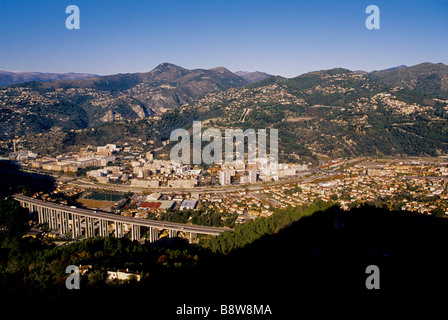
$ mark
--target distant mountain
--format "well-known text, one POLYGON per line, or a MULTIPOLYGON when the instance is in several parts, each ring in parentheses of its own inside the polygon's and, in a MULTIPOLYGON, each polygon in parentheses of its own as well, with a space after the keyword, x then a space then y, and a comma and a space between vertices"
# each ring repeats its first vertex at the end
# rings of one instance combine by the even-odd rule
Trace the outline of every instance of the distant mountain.
POLYGON ((138 100, 149 108, 156 112, 163 112, 170 109, 192 101, 205 93, 221 91, 234 87, 244 86, 246 83, 244 79, 234 74, 225 68, 221 67, 207 70, 205 69, 199 69, 189 70, 170 63, 162 63, 149 72, 145 73, 121 74, 91 78, 85 80, 61 81, 48 82, 37 85, 36 88, 41 88, 47 90, 53 90, 59 88, 78 88, 96 90, 102 93, 110 94, 114 97, 121 96, 131 97, 138 100))
POLYGON ((84 73, 42 73, 38 72, 18 71, 12 71, 0 70, 0 87, 15 84, 32 81, 39 81, 70 80, 74 80, 85 79, 98 76, 99 75, 84 73))
POLYGON ((121 145, 127 143, 139 146, 141 141, 153 140, 159 147, 175 128, 190 128, 193 120, 203 120, 203 129, 214 127, 223 130, 229 128, 255 129, 278 128, 280 159, 308 163, 323 159, 371 155, 436 155, 448 154, 448 102, 436 98, 442 96, 419 93, 423 80, 412 81, 419 75, 415 69, 422 69, 421 77, 433 67, 432 75, 444 79, 444 65, 422 65, 363 75, 343 68, 311 72, 292 78, 273 76, 248 85, 246 80, 222 67, 207 70, 201 69, 189 70, 170 64, 161 64, 149 73, 117 75, 80 80, 31 83, 0 88, 0 134, 3 139, 16 135, 27 137, 26 148, 60 151, 65 148, 75 150, 79 145, 114 143, 121 145), (400 79, 401 73, 403 81, 398 85, 392 84, 400 79), (43 135, 31 135, 40 131, 43 135))
POLYGON ((235 74, 241 77, 243 77, 248 74, 252 72, 244 71, 238 71, 233 73, 235 73, 235 74))
POLYGON ((381 71, 375 71, 369 74, 372 78, 392 86, 398 86, 418 91, 425 94, 429 94, 438 97, 448 99, 448 66, 442 63, 432 64, 434 63, 424 63, 409 67, 401 66, 381 71))
POLYGON ((398 69, 405 68, 408 66, 404 65, 400 65, 398 66, 389 68, 382 70, 379 71, 392 71, 398 69))
POLYGON ((0 88, 0 136, 19 135, 30 133, 44 132, 52 128, 73 129, 80 129, 104 122, 119 120, 145 118, 156 113, 160 113, 193 101, 207 93, 218 92, 235 87, 241 87, 247 84, 245 79, 236 75, 225 68, 221 67, 208 70, 204 69, 189 70, 169 63, 162 63, 148 73, 121 74, 93 77, 81 80, 30 82, 0 88))
POLYGON ((236 71, 235 74, 245 79, 248 84, 250 84, 263 80, 272 76, 272 75, 262 72, 257 71, 253 72, 243 71, 236 71))
POLYGON ((341 68, 331 69, 307 73, 291 79, 275 76, 268 78, 243 88, 233 88, 223 92, 208 94, 190 105, 189 109, 196 119, 201 119, 213 126, 222 129, 240 127, 244 130, 248 128, 258 129, 273 128, 278 129, 280 158, 307 162, 319 159, 371 155, 429 155, 434 156, 448 153, 448 125, 447 118, 448 104, 434 99, 411 89, 392 87, 373 78, 368 74, 364 75, 341 68))
MULTIPOLYGON (((370 73, 376 72, 385 71, 391 71, 404 68, 405 68, 409 67, 404 65, 404 64, 401 65, 381 70, 374 70, 370 73)), ((368 73, 370 72, 364 71, 362 72, 368 73)))

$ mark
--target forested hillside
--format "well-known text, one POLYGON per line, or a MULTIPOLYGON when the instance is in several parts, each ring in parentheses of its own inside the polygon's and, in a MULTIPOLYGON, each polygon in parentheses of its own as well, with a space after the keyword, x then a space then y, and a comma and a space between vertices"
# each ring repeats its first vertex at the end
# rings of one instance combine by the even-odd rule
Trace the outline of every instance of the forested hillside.
MULTIPOLYGON (((51 115, 41 117, 39 112, 19 113, 15 110, 3 109, 5 136, 11 135, 16 129, 28 133, 20 145, 45 154, 73 150, 82 146, 115 143, 119 145, 126 143, 148 150, 162 146, 162 141, 168 140, 171 132, 178 128, 191 129, 193 121, 202 121, 202 130, 212 127, 220 129, 279 129, 280 161, 303 162, 316 162, 321 159, 367 155, 371 156, 392 155, 421 155, 438 156, 448 152, 448 125, 447 121, 448 101, 431 94, 423 93, 406 86, 394 86, 369 75, 364 75, 345 69, 337 68, 309 73, 293 78, 271 77, 245 87, 228 87, 242 84, 238 82, 225 82, 227 87, 218 88, 188 101, 186 100, 162 114, 150 115, 136 95, 116 97, 103 118, 106 122, 81 130, 73 129, 91 126, 90 119, 100 117, 105 108, 82 108, 84 101, 94 101, 87 97, 76 95, 73 101, 53 105, 51 115), (55 117, 66 123, 55 127, 55 117), (33 135, 28 134, 41 130, 41 134, 33 135), (25 126, 16 121, 25 119, 25 126)), ((170 65, 163 65, 151 72, 153 78, 159 81, 185 81, 190 84, 205 71, 190 71, 170 65)), ((101 80, 104 86, 109 86, 109 93, 114 92, 115 84, 123 90, 123 85, 114 81, 110 82, 101 80)), ((116 78, 131 84, 136 75, 116 78)), ((86 80, 92 88, 101 85, 93 79, 86 80)), ((209 72, 227 74, 221 67, 209 72)), ((40 90, 48 90, 49 83, 39 85, 40 90)), ((12 140, 3 145, 4 150, 11 148, 12 140)), ((387 72, 404 71, 409 68, 400 68, 387 72)), ((64 97, 70 93, 73 88, 64 90, 64 97)), ((24 105, 22 111, 30 106, 24 105)))

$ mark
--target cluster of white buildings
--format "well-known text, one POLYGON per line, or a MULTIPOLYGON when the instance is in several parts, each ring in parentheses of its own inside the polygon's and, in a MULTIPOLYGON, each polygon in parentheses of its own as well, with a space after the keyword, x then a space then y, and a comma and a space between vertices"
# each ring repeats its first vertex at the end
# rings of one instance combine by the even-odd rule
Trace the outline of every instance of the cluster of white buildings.
POLYGON ((85 173, 87 177, 95 178, 98 182, 102 183, 106 183, 110 181, 111 180, 118 180, 125 181, 129 180, 129 174, 123 172, 124 167, 114 166, 107 166, 96 170, 92 170, 85 173))
MULTIPOLYGON (((198 186, 199 182, 212 183, 213 179, 202 176, 202 169, 170 160, 155 160, 152 152, 148 152, 139 158, 131 157, 124 157, 125 163, 121 162, 120 166, 108 166, 109 163, 116 160, 115 153, 125 151, 114 144, 108 144, 96 147, 96 151, 87 151, 76 154, 60 155, 55 158, 46 157, 29 161, 29 167, 52 171, 76 172, 80 169, 90 167, 97 167, 99 168, 86 172, 86 176, 96 180, 101 183, 107 183, 111 181, 127 181, 132 187, 149 188, 155 188, 164 187, 178 189, 185 188, 189 189, 198 186)), ((214 173, 219 180, 219 184, 223 186, 234 183, 245 184, 255 184, 258 180, 269 181, 296 176, 308 169, 307 165, 295 165, 279 163, 268 157, 260 157, 249 161, 237 160, 231 163, 224 162, 217 171, 211 170, 210 173, 214 173)), ((27 157, 34 156, 27 153, 27 157)))
POLYGON ((291 177, 295 176, 308 169, 307 165, 295 165, 271 162, 266 158, 256 158, 254 161, 247 164, 242 161, 238 161, 228 164, 226 163, 221 166, 221 170, 219 174, 219 181, 221 185, 228 185, 235 181, 239 178, 239 184, 252 184, 257 182, 257 180, 267 181, 278 180, 282 178, 291 177))
POLYGON ((134 186, 148 188, 156 188, 162 186, 173 188, 191 188, 198 185, 198 179, 202 171, 203 170, 197 169, 195 170, 190 166, 168 160, 160 160, 152 159, 152 156, 147 155, 146 159, 140 159, 137 161, 132 161, 131 163, 134 179, 131 180, 131 185, 134 186))
POLYGON ((71 156, 62 156, 54 158, 46 157, 39 159, 30 161, 30 166, 33 168, 46 170, 51 171, 76 172, 80 169, 92 166, 97 166, 99 167, 106 166, 109 161, 114 161, 116 157, 112 156, 106 156, 84 157, 75 155, 71 156))
POLYGON ((29 166, 32 168, 50 171, 76 172, 80 169, 94 166, 97 167, 102 167, 107 166, 108 162, 113 161, 116 159, 112 154, 120 150, 116 145, 109 144, 103 147, 97 147, 97 152, 90 154, 80 153, 82 154, 74 154, 60 155, 54 158, 50 157, 45 157, 37 159, 37 155, 27 153, 28 159, 33 158, 29 162, 29 166))
POLYGON ((36 159, 38 156, 38 154, 28 150, 22 150, 18 152, 13 152, 9 154, 9 158, 10 160, 14 160, 20 162, 28 160, 36 159))

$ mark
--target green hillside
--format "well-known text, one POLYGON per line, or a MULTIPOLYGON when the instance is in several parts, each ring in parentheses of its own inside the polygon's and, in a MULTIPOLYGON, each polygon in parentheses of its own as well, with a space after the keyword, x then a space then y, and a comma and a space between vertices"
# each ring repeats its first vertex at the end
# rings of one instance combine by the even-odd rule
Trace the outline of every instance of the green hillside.
MULTIPOLYGON (((253 129, 278 129, 280 156, 281 161, 302 162, 316 162, 320 159, 358 156, 363 155, 425 155, 436 156, 448 153, 448 127, 447 120, 448 102, 430 94, 382 82, 369 75, 364 75, 345 69, 338 68, 308 73, 294 78, 271 77, 245 87, 236 87, 208 92, 191 101, 157 115, 145 113, 145 105, 135 96, 121 96, 111 100, 109 113, 102 118, 106 121, 89 128, 91 118, 99 118, 104 110, 101 106, 84 108, 84 103, 93 103, 92 97, 73 95, 70 101, 53 105, 57 119, 42 116, 47 109, 40 105, 40 112, 22 114, 20 118, 29 120, 28 125, 17 127, 24 132, 33 132, 34 125, 45 132, 38 135, 28 135, 22 146, 43 152, 75 150, 81 146, 115 143, 119 145, 126 143, 139 146, 152 140, 154 147, 161 146, 162 141, 169 139, 170 133, 177 128, 191 128, 193 121, 202 120, 202 129, 213 127, 223 130, 230 128, 253 129), (59 124, 63 130, 54 130, 54 124, 59 124), (62 125, 58 121, 71 119, 62 125), (87 127, 81 130, 69 130, 78 128, 87 127)), ((166 65, 152 71, 154 78, 170 81, 188 81, 202 76, 202 71, 191 72, 171 65, 166 65)), ((15 128, 11 122, 11 118, 19 116, 9 110, 3 117, 6 132, 10 132, 15 128)), ((222 67, 211 70, 219 74, 226 72, 222 67)), ((62 90, 66 98, 73 89, 62 90)), ((387 72, 406 71, 406 67, 387 72)), ((40 86, 38 90, 44 91, 51 89, 40 86)), ((95 83, 93 78, 84 81, 95 83)))
POLYGON ((392 86, 401 86, 410 89, 414 89, 419 92, 432 95, 441 98, 448 99, 448 66, 442 63, 432 64, 434 63, 424 63, 417 65, 393 70, 377 71, 371 73, 370 77, 378 80, 392 86))

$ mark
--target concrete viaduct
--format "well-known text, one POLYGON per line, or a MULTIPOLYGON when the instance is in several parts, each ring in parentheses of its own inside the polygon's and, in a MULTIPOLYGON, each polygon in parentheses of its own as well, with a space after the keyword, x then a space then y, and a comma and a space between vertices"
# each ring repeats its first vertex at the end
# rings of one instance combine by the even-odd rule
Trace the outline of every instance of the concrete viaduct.
POLYGON ((19 195, 14 195, 13 198, 19 202, 22 207, 29 209, 30 212, 37 212, 39 223, 47 223, 50 229, 57 230, 63 234, 71 232, 73 239, 83 235, 87 238, 95 237, 97 235, 104 237, 109 235, 108 227, 110 223, 114 223, 114 231, 115 237, 119 238, 124 236, 124 225, 128 225, 132 240, 141 240, 141 227, 146 227, 149 231, 149 241, 153 242, 158 240, 158 235, 160 230, 168 230, 170 238, 176 237, 178 232, 189 233, 190 241, 198 234, 217 235, 229 229, 185 224, 160 221, 130 217, 72 207, 50 202, 46 202, 30 197, 19 195))

